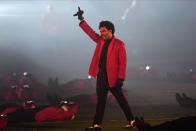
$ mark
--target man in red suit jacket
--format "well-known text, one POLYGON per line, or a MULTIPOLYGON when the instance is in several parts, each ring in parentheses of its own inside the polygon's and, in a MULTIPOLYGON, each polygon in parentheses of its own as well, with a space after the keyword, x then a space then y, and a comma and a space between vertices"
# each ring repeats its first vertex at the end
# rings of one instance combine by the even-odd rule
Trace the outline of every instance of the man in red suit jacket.
POLYGON ((115 29, 113 24, 109 21, 101 21, 99 25, 100 35, 95 32, 88 24, 84 19, 83 15, 83 11, 78 7, 78 12, 73 16, 77 16, 80 21, 80 26, 83 30, 96 44, 95 52, 94 53, 90 66, 89 71, 89 75, 96 78, 97 76, 97 83, 96 87, 97 93, 97 100, 98 98, 97 104, 96 111, 93 124, 90 128, 101 128, 102 121, 104 113, 105 107, 108 91, 110 91, 114 95, 123 111, 127 119, 128 123, 125 127, 129 128, 133 126, 134 121, 132 112, 128 103, 123 94, 122 90, 123 82, 125 79, 127 61, 127 57, 124 42, 120 40, 114 36, 115 29))

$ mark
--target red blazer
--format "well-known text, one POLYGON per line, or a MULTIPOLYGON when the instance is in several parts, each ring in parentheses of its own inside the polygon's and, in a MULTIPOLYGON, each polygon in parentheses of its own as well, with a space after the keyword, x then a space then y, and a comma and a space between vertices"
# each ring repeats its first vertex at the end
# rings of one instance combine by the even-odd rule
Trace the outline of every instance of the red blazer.
POLYGON ((7 115, 11 113, 17 111, 15 110, 19 109, 19 107, 8 107, 4 109, 0 114, 1 115, 7 115))
MULTIPOLYGON (((108 78, 109 85, 110 87, 114 87, 118 78, 124 80, 126 75, 127 56, 126 54, 125 45, 122 41, 118 39, 114 36, 108 48, 106 67, 108 78)), ((96 77, 99 71, 99 62, 102 49, 103 46, 105 42, 103 38, 92 29, 84 19, 83 21, 81 21, 79 25, 88 36, 96 43, 97 43, 94 53, 89 69, 89 75, 96 77)))
POLYGON ((61 109, 62 108, 56 107, 49 107, 45 108, 42 110, 36 113, 35 118, 35 119, 37 122, 50 121, 62 121, 71 119, 73 115, 75 115, 78 111, 78 107, 77 105, 73 105, 75 106, 71 107, 71 109, 66 112, 61 109))

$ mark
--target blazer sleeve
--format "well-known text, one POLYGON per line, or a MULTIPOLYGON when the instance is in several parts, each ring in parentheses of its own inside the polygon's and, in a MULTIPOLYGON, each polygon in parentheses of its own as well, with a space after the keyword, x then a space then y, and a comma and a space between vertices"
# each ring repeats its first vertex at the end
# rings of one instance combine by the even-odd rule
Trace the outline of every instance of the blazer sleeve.
POLYGON ((95 32, 84 19, 83 21, 81 21, 79 25, 82 29, 94 42, 98 43, 98 41, 100 37, 100 35, 95 32))
POLYGON ((125 50, 125 45, 126 44, 122 43, 119 48, 119 67, 118 78, 124 80, 125 80, 126 74, 127 59, 126 48, 125 50))

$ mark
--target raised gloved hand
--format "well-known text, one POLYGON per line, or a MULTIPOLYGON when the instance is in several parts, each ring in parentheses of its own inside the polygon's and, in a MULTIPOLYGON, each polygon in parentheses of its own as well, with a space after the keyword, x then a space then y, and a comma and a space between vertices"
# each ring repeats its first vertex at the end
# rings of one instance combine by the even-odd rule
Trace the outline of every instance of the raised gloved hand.
POLYGON ((78 18, 81 22, 84 18, 83 15, 84 11, 79 8, 81 7, 78 7, 78 9, 77 13, 72 16, 78 16, 78 18))
POLYGON ((121 79, 117 79, 116 83, 116 87, 122 87, 123 85, 123 80, 121 79))

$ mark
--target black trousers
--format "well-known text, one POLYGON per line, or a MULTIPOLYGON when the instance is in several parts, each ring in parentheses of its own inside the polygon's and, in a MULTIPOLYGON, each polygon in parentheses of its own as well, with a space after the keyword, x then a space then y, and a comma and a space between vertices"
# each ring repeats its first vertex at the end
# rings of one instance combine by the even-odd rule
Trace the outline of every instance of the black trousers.
POLYGON ((128 121, 133 120, 133 115, 129 105, 122 91, 122 87, 109 87, 109 85, 106 71, 102 71, 100 70, 97 77, 97 83, 96 87, 97 95, 97 100, 96 111, 94 119, 93 125, 96 124, 102 124, 102 122, 104 114, 105 108, 107 97, 108 91, 110 91, 116 99, 124 113, 128 121))
POLYGON ((15 112, 13 112, 7 115, 8 121, 8 125, 17 124, 17 123, 26 122, 33 122, 37 121, 35 119, 35 114, 41 110, 41 108, 37 108, 35 109, 30 109, 18 110, 15 112))

